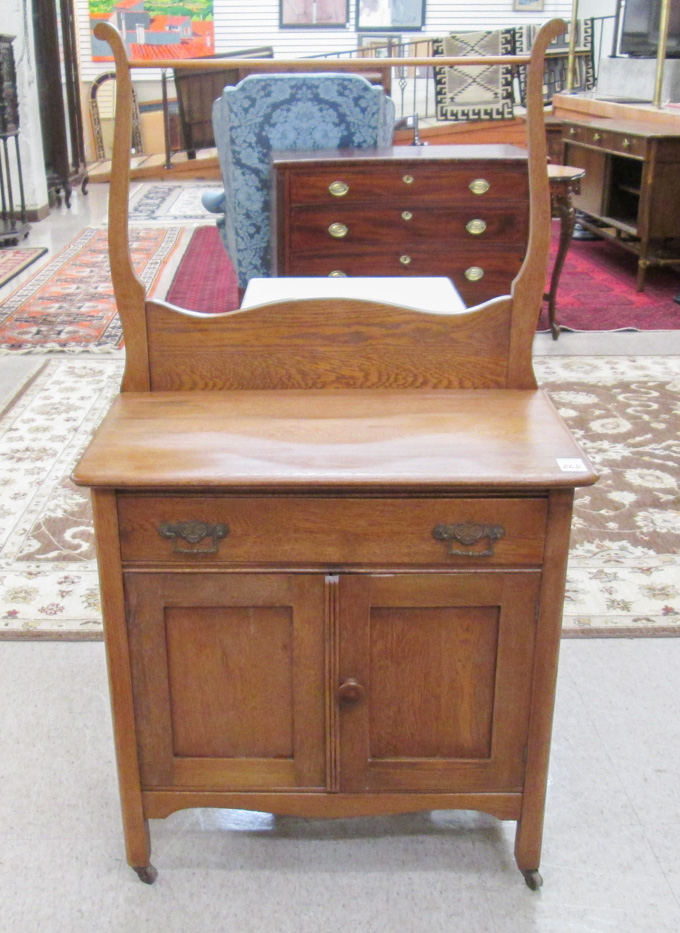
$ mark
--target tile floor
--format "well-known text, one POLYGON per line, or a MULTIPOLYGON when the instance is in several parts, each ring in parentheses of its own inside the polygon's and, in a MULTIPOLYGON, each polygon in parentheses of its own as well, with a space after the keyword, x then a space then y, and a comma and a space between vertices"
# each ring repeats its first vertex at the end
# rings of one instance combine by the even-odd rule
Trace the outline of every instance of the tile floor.
MULTIPOLYGON (((348 930, 358 933, 487 933, 606 933, 661 933, 680 930, 680 639, 565 640, 562 649, 542 865, 545 884, 539 893, 529 891, 513 864, 513 826, 479 813, 441 813, 323 822, 233 811, 189 810, 150 824, 158 881, 151 887, 141 884, 125 863, 118 807, 103 647, 102 643, 0 642, 0 933, 143 933, 289 933, 329 933, 348 930)), ((537 336, 536 352, 607 354, 680 353, 680 331, 669 334, 563 334, 557 342, 537 336)), ((27 245, 49 245, 52 256, 82 228, 103 220, 105 189, 93 185, 87 198, 75 193, 70 213, 63 207, 32 229, 27 245)), ((0 403, 32 372, 36 358, 0 356, 0 403)))

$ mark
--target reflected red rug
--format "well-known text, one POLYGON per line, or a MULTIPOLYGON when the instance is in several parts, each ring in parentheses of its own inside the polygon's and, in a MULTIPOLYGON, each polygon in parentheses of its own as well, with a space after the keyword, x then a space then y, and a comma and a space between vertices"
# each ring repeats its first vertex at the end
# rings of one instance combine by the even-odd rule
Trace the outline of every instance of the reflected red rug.
POLYGON ((168 302, 184 309, 208 313, 215 313, 231 311, 239 307, 237 283, 235 273, 222 242, 216 226, 202 226, 195 231, 180 263, 166 296, 168 302))
MULTIPOLYGON (((116 309, 109 269, 107 232, 103 229, 87 228, 70 244, 0 304, 0 349, 5 351, 36 352, 92 350, 105 351, 122 346, 122 333, 116 309)), ((130 228, 130 253, 137 272, 148 291, 157 280, 179 241, 182 227, 156 228, 130 228)))
MULTIPOLYGON (((680 329, 680 306, 672 300, 680 291, 680 273, 669 268, 651 267, 647 273, 644 292, 636 293, 637 257, 625 250, 604 241, 571 241, 557 292, 557 322, 566 329, 579 331, 644 330, 680 329)), ((554 223, 550 270, 556 253, 558 226, 554 223)), ((544 308, 539 321, 539 330, 548 330, 547 312, 544 308)))
MULTIPOLYGON (((628 329, 647 330, 680 329, 680 307, 672 299, 680 290, 680 274, 668 269, 653 268, 648 271, 644 293, 635 292, 636 257, 603 241, 572 241, 560 281, 557 303, 558 322, 567 329, 588 331, 628 329)), ((237 290, 234 272, 215 226, 205 226, 196 231, 180 264, 167 296, 169 302, 190 310, 208 312, 234 310, 238 305, 237 290)), ((539 330, 548 330, 547 313, 544 309, 539 320, 539 330)), ((558 228, 555 224, 550 269, 556 252, 558 228)))

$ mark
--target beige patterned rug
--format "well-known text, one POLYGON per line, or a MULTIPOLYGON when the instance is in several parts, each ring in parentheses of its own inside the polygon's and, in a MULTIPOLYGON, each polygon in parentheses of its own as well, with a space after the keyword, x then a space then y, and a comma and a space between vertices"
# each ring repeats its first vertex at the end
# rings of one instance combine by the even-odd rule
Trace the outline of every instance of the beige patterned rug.
MULTIPOLYGON (((565 636, 647 636, 680 634, 680 492, 680 357, 625 358, 539 357, 535 363, 538 377, 602 475, 599 485, 577 493, 564 620, 565 636)), ((73 486, 68 478, 75 463, 119 388, 122 359, 52 358, 12 402, 0 421, 0 638, 89 639, 102 637, 91 518, 87 493, 73 486)))

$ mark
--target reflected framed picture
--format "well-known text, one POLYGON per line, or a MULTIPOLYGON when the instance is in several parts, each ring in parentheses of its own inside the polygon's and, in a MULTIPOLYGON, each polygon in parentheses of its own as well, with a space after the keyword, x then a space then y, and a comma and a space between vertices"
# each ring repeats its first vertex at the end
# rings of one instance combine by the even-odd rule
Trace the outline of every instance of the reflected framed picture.
POLYGON ((349 0, 279 0, 280 6, 280 28, 346 28, 349 21, 349 0))
POLYGON ((516 11, 525 12, 544 11, 544 0, 513 0, 513 10, 516 11))
POLYGON ((356 7, 356 30, 365 31, 419 30, 423 28, 425 20, 425 0, 357 0, 356 7))

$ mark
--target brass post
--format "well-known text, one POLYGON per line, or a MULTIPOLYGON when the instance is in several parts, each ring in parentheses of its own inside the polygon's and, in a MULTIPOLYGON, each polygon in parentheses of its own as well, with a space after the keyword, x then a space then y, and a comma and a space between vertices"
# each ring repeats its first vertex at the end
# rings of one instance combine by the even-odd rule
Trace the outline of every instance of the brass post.
POLYGON ((657 63, 654 95, 653 104, 656 107, 661 107, 661 97, 669 26, 670 14, 670 0, 662 0, 660 16, 659 31, 659 41, 657 55, 657 63))
POLYGON ((571 23, 571 29, 569 43, 567 66, 567 80, 566 89, 568 93, 572 92, 574 85, 575 63, 576 37, 579 0, 572 0, 571 23))

